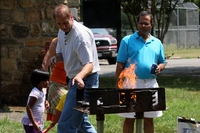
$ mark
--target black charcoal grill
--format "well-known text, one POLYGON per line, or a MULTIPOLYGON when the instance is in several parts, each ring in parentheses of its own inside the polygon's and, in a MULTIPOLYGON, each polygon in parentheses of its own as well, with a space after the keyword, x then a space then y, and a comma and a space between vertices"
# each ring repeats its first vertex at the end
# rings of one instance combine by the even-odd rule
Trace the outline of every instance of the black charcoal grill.
POLYGON ((131 89, 127 89, 105 88, 100 88, 96 89, 92 88, 87 88, 87 92, 86 96, 84 96, 84 89, 80 90, 81 89, 77 89, 77 105, 75 109, 84 113, 90 114, 92 115, 96 114, 97 126, 97 132, 99 133, 103 133, 104 125, 104 115, 106 114, 119 113, 132 112, 136 112, 136 131, 137 133, 141 133, 142 131, 142 124, 143 112, 150 111, 166 110, 165 97, 165 88, 147 88, 143 89, 139 88, 131 89), (88 101, 82 100, 85 98, 83 97, 88 97, 88 101), (157 101, 155 101, 155 97, 159 97, 157 101))

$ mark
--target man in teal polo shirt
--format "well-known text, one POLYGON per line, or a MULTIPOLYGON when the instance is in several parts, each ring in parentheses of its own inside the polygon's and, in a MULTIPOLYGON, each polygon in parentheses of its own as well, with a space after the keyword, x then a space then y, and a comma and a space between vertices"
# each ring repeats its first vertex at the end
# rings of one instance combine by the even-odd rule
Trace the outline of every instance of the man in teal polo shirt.
MULTIPOLYGON (((137 25, 138 31, 137 31, 131 35, 125 36, 121 41, 117 57, 116 75, 117 83, 119 82, 119 76, 123 69, 129 67, 130 64, 135 64, 136 68, 135 71, 136 77, 137 75, 135 88, 149 88, 158 87, 158 84, 156 80, 156 75, 160 73, 165 67, 166 62, 165 58, 164 49, 162 44, 161 41, 150 34, 151 29, 153 26, 153 17, 150 11, 142 11, 138 16, 137 21, 137 25), (151 68, 152 64, 156 64, 158 66, 155 70, 155 74, 151 74, 151 68)), ((154 127, 153 118, 162 116, 162 111, 155 111, 151 112, 144 112, 144 132, 147 133, 153 133, 154 131, 154 127)), ((133 133, 134 129, 135 112, 130 112, 132 113, 122 113, 118 115, 126 118, 125 119, 123 127, 123 133, 133 133)))

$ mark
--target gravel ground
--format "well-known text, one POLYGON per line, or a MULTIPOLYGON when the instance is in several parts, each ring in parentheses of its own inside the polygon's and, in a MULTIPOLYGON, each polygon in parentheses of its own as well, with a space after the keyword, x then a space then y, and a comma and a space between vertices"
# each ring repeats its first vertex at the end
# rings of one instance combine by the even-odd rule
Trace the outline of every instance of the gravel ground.
POLYGON ((0 111, 0 120, 7 119, 11 120, 12 121, 22 122, 21 121, 21 120, 23 116, 25 111, 25 107, 10 107, 8 108, 12 111, 6 112, 0 111))
MULTIPOLYGON (((9 112, 5 112, 0 110, 0 120, 7 119, 11 120, 9 121, 21 122, 21 120, 24 114, 26 109, 24 108, 26 107, 15 107, 11 106, 9 107, 10 111, 9 112)), ((44 118, 45 120, 45 115, 44 118)))

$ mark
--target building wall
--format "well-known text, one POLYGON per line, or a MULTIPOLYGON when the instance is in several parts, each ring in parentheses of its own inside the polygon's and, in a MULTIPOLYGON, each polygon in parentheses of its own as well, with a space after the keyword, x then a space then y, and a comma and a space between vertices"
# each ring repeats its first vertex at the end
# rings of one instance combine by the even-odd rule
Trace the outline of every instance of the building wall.
POLYGON ((64 3, 69 5, 69 7, 78 8, 80 3, 79 0, 31 0, 0 0, 0 13, 1 17, 0 22, 0 53, 1 57, 0 72, 1 77, 0 78, 1 83, 0 94, 0 104, 17 105, 21 105, 26 103, 27 97, 32 87, 29 80, 30 74, 34 68, 41 68, 41 65, 44 54, 43 51, 44 51, 45 43, 55 37, 58 30, 57 26, 53 19, 52 14, 53 9, 57 4, 64 3))

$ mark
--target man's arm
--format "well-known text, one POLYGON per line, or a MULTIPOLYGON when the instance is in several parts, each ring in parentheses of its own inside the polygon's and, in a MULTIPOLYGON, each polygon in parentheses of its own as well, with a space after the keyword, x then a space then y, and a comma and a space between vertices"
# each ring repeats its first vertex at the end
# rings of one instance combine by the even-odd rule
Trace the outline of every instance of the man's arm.
POLYGON ((94 65, 93 67, 93 62, 92 62, 85 64, 85 65, 82 69, 76 76, 77 76, 83 79, 85 77, 91 73, 92 72, 94 65))
POLYGON ((55 67, 56 66, 56 62, 63 62, 63 58, 61 53, 56 53, 56 55, 52 57, 51 57, 49 66, 51 67, 55 67))
POLYGON ((75 82, 79 82, 78 83, 79 88, 83 88, 85 85, 82 79, 88 75, 91 74, 92 71, 94 66, 92 61, 91 63, 90 61, 90 63, 85 64, 81 71, 74 77, 72 81, 72 85, 74 85, 75 82))

